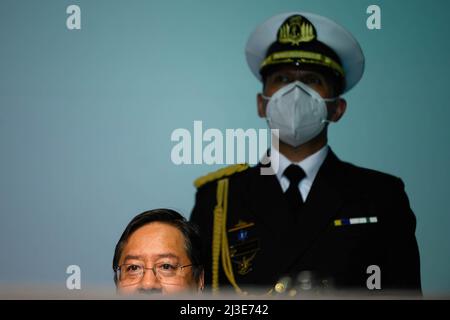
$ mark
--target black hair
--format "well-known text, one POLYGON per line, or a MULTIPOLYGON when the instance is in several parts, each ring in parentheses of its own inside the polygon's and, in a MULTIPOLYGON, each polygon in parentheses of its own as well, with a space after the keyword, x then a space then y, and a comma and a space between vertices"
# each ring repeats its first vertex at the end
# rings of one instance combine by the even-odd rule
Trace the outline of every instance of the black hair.
MULTIPOLYGON (((177 228, 183 235, 185 239, 185 247, 187 255, 192 264, 192 273, 196 282, 198 282, 203 272, 203 267, 201 253, 201 240, 197 228, 176 211, 169 209, 162 208, 146 211, 134 217, 129 223, 122 234, 115 248, 112 266, 114 271, 116 271, 122 254, 123 249, 130 236, 139 228, 154 222, 159 222, 167 224, 177 228)), ((117 272, 114 272, 114 281, 117 286, 117 272)))

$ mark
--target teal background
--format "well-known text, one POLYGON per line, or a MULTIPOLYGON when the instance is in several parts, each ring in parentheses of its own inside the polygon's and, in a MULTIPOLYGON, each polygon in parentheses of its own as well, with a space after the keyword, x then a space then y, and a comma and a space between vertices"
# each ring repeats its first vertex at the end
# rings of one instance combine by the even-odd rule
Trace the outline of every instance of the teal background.
POLYGON ((78 264, 82 271, 82 288, 93 286, 113 287, 111 265, 114 246, 125 226, 134 215, 151 208, 172 207, 188 217, 194 202, 193 179, 220 166, 194 165, 175 166, 170 160, 170 151, 175 144, 169 138, 175 128, 193 129, 193 120, 203 120, 203 128, 266 128, 265 122, 256 116, 255 95, 262 88, 246 66, 244 47, 248 36, 257 25, 274 14, 296 10, 310 11, 330 17, 349 29, 360 42, 366 57, 366 71, 361 82, 345 96, 348 102, 348 111, 341 121, 330 128, 330 144, 339 157, 359 165, 387 172, 402 178, 418 221, 417 238, 420 246, 423 288, 427 295, 450 294, 450 227, 448 182, 450 178, 449 119, 449 22, 450 2, 445 0, 372 1, 358 0, 264 1, 260 0, 132 1, 119 0, 63 1, 33 1, 1 0, 0 8, 0 284, 51 284, 64 290, 67 265, 78 264), (66 28, 66 6, 77 3, 81 8, 82 30, 72 32, 66 28), (382 30, 366 29, 366 7, 376 3, 382 8, 382 30))

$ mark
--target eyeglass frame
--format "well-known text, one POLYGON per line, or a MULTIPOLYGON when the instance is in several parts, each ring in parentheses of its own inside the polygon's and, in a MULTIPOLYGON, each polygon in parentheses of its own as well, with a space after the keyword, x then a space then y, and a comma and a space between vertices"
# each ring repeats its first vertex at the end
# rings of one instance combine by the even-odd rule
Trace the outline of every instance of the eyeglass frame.
MULTIPOLYGON (((114 271, 119 282, 119 283, 124 282, 120 280, 120 273, 118 276, 118 273, 122 271, 121 270, 123 266, 131 266, 133 265, 141 267, 142 271, 141 275, 138 277, 138 281, 129 284, 129 285, 133 285, 139 283, 143 278, 145 274, 146 270, 152 270, 153 273, 155 277, 161 281, 161 276, 156 270, 157 265, 169 264, 171 263, 157 263, 153 265, 154 266, 149 268, 138 264, 128 263, 126 264, 122 264, 113 268, 114 271)), ((196 265, 194 264, 189 264, 187 265, 182 265, 184 266, 179 265, 173 266, 177 271, 175 272, 180 272, 177 270, 182 270, 185 268, 189 267, 193 267, 196 265)), ((167 278, 174 278, 178 275, 176 273, 174 276, 166 277, 162 276, 162 278, 166 279, 167 278)))

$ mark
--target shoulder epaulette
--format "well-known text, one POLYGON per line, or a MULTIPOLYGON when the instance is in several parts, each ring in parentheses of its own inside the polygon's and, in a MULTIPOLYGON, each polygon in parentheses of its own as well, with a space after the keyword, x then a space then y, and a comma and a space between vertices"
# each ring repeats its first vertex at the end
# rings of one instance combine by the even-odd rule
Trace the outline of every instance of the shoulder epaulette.
POLYGON ((235 165, 231 165, 208 174, 200 177, 195 180, 194 183, 195 187, 198 188, 209 182, 219 179, 223 177, 227 177, 239 172, 245 171, 249 168, 249 164, 237 164, 235 165))

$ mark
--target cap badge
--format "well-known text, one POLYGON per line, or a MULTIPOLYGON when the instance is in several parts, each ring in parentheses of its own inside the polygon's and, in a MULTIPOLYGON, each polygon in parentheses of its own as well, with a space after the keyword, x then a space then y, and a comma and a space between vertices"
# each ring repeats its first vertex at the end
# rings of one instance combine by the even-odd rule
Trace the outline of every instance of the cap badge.
POLYGON ((310 42, 316 38, 315 30, 312 24, 301 16, 293 16, 286 21, 280 28, 278 34, 278 42, 285 44, 299 45, 302 42, 310 42))

